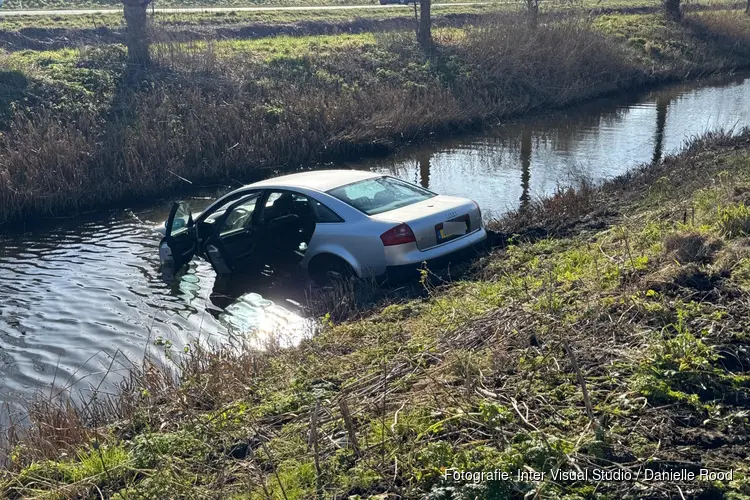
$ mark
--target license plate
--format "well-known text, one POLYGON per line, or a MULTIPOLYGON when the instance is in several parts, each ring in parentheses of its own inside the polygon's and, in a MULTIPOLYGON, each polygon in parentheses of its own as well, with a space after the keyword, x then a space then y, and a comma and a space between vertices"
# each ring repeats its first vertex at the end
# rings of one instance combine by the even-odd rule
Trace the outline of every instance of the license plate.
POLYGON ((468 232, 469 224, 467 220, 455 220, 443 222, 435 227, 438 242, 442 242, 451 239, 464 235, 468 232))

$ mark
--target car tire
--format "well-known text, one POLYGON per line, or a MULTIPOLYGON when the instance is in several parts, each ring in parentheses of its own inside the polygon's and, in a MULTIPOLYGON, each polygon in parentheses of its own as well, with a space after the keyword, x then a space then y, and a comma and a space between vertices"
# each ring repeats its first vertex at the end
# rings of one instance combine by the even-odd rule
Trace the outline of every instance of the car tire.
POLYGON ((320 286, 326 286, 336 281, 347 281, 357 276, 354 270, 344 259, 331 255, 326 255, 315 258, 309 268, 310 277, 320 286))

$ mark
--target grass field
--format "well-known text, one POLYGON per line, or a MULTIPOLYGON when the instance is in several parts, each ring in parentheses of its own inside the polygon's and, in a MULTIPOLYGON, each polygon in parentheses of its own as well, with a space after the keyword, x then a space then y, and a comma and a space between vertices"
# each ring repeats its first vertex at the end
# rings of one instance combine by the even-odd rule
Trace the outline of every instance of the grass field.
MULTIPOLYGON (((184 7, 239 7, 272 6, 345 5, 361 5, 378 3, 370 0, 241 0, 157 0, 154 6, 175 8, 184 7)), ((99 8, 117 8, 121 6, 121 1, 115 0, 6 0, 3 9, 15 10, 24 9, 76 9, 99 8)), ((440 3, 450 3, 467 0, 446 0, 440 3)))
MULTIPOLYGON (((269 11, 187 12, 167 13, 156 11, 150 15, 154 39, 180 41, 243 38, 257 38, 282 35, 318 35, 342 33, 380 32, 409 29, 415 15, 411 6, 384 9, 349 9, 289 11, 269 11)), ((124 38, 124 21, 121 14, 50 15, 2 16, 0 10, 0 47, 9 50, 31 49, 36 50, 75 47, 85 45, 121 43, 124 38)), ((594 18, 604 15, 624 15, 658 13, 662 4, 653 0, 611 0, 607 2, 586 0, 582 2, 542 2, 541 9, 543 20, 558 20, 562 17, 577 18, 594 18)), ((518 14, 524 11, 521 3, 489 3, 485 5, 463 5, 440 4, 433 6, 433 20, 437 27, 464 27, 482 24, 488 16, 518 14)), ((744 8, 744 4, 723 0, 707 0, 685 4, 688 11, 724 10, 744 8)))
MULTIPOLYGON (((413 19, 413 10, 405 9, 367 9, 363 10, 281 11, 247 12, 167 13, 157 13, 149 17, 155 29, 184 27, 207 27, 257 24, 270 25, 309 22, 342 23, 359 19, 376 20, 399 18, 413 19)), ((0 17, 0 31, 17 31, 26 28, 59 29, 85 29, 106 27, 113 28, 124 28, 124 21, 121 14, 95 14, 89 15, 54 16, 24 16, 0 17)), ((485 14, 497 12, 497 6, 443 6, 433 7, 434 14, 438 16, 450 14, 485 14)))
MULTIPOLYGON (((228 0, 156 0, 153 6, 166 8, 193 7, 244 7, 267 6, 305 6, 328 5, 376 5, 378 0, 228 0)), ((6 0, 3 6, 4 10, 71 9, 102 8, 119 8, 122 3, 118 0, 6 0)), ((656 0, 578 0, 574 1, 558 0, 543 0, 540 4, 542 9, 559 8, 610 8, 656 6, 661 3, 656 0)), ((731 0, 702 0, 691 4, 714 5, 726 5, 731 0)), ((450 3, 465 3, 471 0, 440 0, 433 3, 439 4, 450 3)), ((521 3, 511 0, 490 0, 486 3, 521 3)))
MULTIPOLYGON (((327 317, 322 331, 298 348, 260 353, 236 348, 210 352, 197 346, 168 356, 176 366, 135 372, 116 401, 103 397, 81 412, 67 406, 39 404, 32 413, 33 428, 11 448, 13 467, 0 477, 0 492, 10 497, 157 498, 168 497, 259 499, 357 498, 502 499, 537 495, 544 498, 746 498, 750 493, 750 468, 746 459, 750 389, 747 322, 750 287, 750 132, 736 139, 717 134, 694 141, 687 151, 595 189, 589 185, 564 191, 495 223, 494 228, 516 236, 453 282, 441 283, 426 273, 416 297, 349 313, 356 316, 346 322, 327 317), (701 468, 734 473, 732 480, 616 480, 616 474, 682 469, 696 473, 701 468), (472 473, 501 470, 513 474, 513 480, 472 482, 445 478, 446 468, 472 473), (552 480, 552 472, 607 471, 615 480, 552 480), (545 480, 515 479, 517 469, 546 472, 545 480), (178 385, 170 369, 176 367, 182 375, 178 385), (526 239, 529 228, 544 238, 526 239)), ((346 305, 345 293, 330 302, 346 305)))

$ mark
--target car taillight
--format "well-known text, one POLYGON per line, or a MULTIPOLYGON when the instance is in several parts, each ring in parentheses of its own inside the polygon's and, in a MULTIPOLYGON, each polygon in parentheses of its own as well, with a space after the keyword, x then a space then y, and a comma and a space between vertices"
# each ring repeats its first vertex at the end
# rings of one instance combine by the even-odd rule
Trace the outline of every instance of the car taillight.
POLYGON ((385 247, 388 246, 398 245, 406 243, 416 242, 416 239, 410 227, 406 224, 401 224, 383 233, 380 237, 385 247))
POLYGON ((480 221, 480 225, 482 222, 482 214, 481 209, 479 205, 475 200, 474 202, 475 204, 477 209, 479 221, 480 221))

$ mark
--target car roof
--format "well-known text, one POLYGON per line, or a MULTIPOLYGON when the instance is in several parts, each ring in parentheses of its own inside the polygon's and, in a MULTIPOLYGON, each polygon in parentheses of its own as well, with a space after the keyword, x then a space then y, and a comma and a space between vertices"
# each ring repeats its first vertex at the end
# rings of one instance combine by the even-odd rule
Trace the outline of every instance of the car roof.
POLYGON ((383 175, 368 171, 352 170, 322 170, 302 172, 263 180, 252 184, 246 187, 263 187, 292 188, 294 187, 311 189, 323 192, 345 185, 370 178, 381 177, 383 175))

